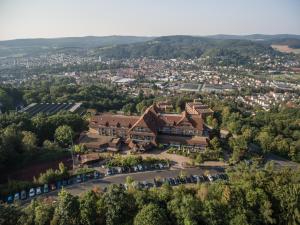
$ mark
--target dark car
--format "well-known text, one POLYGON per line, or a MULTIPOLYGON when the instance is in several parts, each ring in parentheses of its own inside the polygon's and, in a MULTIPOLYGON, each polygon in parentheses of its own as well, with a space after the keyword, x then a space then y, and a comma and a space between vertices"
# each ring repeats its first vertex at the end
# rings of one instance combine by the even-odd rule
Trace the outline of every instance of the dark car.
POLYGON ((49 192, 49 188, 48 184, 44 184, 43 189, 44 194, 45 193, 49 192))
POLYGON ((60 189, 62 186, 62 182, 61 181, 57 181, 56 183, 57 189, 60 189))
POLYGON ((100 177, 100 173, 98 171, 94 171, 93 175, 94 179, 98 179, 100 177))
POLYGON ((187 183, 192 183, 192 181, 190 177, 187 177, 185 178, 187 183))
POLYGON ((67 186, 68 185, 67 180, 63 180, 62 182, 62 186, 67 186))
POLYGON ((21 200, 23 200, 27 198, 27 194, 25 190, 22 190, 21 193, 21 197, 20 195, 21 200))
POLYGON ((77 175, 76 177, 76 181, 77 183, 81 183, 82 182, 82 178, 81 175, 77 175))
POLYGON ((51 184, 51 186, 50 184, 51 190, 55 190, 56 189, 56 185, 55 184, 51 184))
POLYGON ((70 185, 74 183, 74 178, 71 178, 67 180, 67 184, 70 185))
POLYGON ((83 182, 87 181, 88 178, 86 174, 83 174, 82 177, 83 182))

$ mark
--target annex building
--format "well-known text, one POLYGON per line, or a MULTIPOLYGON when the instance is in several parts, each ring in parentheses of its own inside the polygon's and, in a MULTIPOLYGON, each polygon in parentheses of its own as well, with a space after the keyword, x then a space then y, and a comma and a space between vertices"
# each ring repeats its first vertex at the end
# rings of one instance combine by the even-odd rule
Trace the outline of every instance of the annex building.
POLYGON ((103 137, 112 137, 113 140, 119 139, 134 151, 145 151, 160 144, 188 148, 192 151, 197 151, 205 148, 208 143, 208 129, 204 124, 204 119, 213 112, 208 106, 196 101, 192 102, 186 103, 185 110, 180 114, 165 113, 160 106, 162 105, 158 103, 149 106, 141 116, 130 116, 115 114, 105 113, 93 116, 90 121, 89 127, 91 132, 103 137))

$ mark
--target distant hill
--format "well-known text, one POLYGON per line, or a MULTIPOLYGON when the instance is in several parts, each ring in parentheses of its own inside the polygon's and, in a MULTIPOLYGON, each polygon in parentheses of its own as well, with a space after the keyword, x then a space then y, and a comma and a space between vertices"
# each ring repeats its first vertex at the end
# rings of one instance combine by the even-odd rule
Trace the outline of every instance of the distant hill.
POLYGON ((124 36, 105 36, 101 37, 91 36, 87 36, 85 37, 74 37, 52 38, 26 39, 18 39, 14 40, 0 41, 0 57, 32 54, 37 54, 49 51, 61 49, 70 48, 74 51, 76 51, 76 48, 83 49, 92 48, 115 45, 126 44, 148 41, 154 38, 150 37, 124 36))
POLYGON ((105 36, 101 37, 93 36, 87 36, 83 37, 73 37, 51 38, 25 39, 18 39, 14 40, 0 41, 0 46, 11 47, 51 47, 55 48, 76 47, 84 48, 89 47, 97 47, 111 45, 127 44, 147 41, 153 39, 152 37, 125 36, 105 36))
POLYGON ((186 36, 182 35, 155 37, 121 36, 107 36, 99 37, 93 36, 79 37, 75 37, 28 39, 21 39, 4 41, 0 41, 0 57, 31 55, 41 54, 51 52, 61 52, 77 54, 85 54, 90 50, 96 54, 109 58, 133 58, 145 56, 164 59, 173 58, 193 58, 198 57, 204 54, 208 56, 214 56, 226 58, 228 56, 234 57, 234 60, 241 56, 241 61, 247 61, 246 58, 252 55, 266 52, 275 54, 274 50, 269 47, 272 45, 286 45, 292 48, 300 48, 300 35, 283 34, 273 35, 256 34, 248 35, 227 35, 221 34, 202 37, 198 36, 186 36))
POLYGON ((222 40, 236 39, 243 40, 249 40, 253 41, 262 42, 269 45, 287 45, 291 48, 300 48, 300 35, 289 34, 285 34, 267 35, 262 34, 242 35, 234 35, 218 34, 220 35, 215 35, 207 36, 208 38, 212 38, 222 40))
POLYGON ((100 48, 98 54, 108 58, 114 58, 118 59, 127 58, 150 57, 162 59, 179 58, 196 58, 202 56, 202 55, 215 57, 223 59, 230 58, 234 61, 240 60, 240 62, 249 63, 249 57, 255 55, 262 53, 267 53, 276 54, 276 51, 272 49, 269 45, 248 40, 232 39, 220 39, 204 37, 188 36, 167 36, 163 37, 159 37, 145 42, 115 46, 108 48, 100 48))

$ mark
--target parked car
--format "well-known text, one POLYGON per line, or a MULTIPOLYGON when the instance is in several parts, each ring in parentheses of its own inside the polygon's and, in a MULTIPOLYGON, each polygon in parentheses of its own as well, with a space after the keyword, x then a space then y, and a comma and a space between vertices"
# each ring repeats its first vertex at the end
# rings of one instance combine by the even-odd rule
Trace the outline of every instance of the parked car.
POLYGON ((148 182, 147 181, 143 181, 142 183, 142 187, 148 189, 148 182))
POLYGON ((143 171, 143 166, 139 164, 140 165, 137 165, 139 171, 143 171))
POLYGON ((106 173, 107 176, 114 174, 113 173, 111 169, 108 169, 106 173))
POLYGON ((35 189, 34 188, 30 188, 29 193, 29 197, 34 197, 36 193, 35 194, 35 189))
POLYGON ((154 178, 154 186, 156 187, 160 187, 161 186, 161 182, 158 180, 154 178))
POLYGON ((208 174, 207 177, 208 178, 210 182, 214 181, 214 179, 212 175, 208 174))
POLYGON ((41 187, 37 187, 36 190, 36 195, 38 195, 42 194, 42 188, 41 187))
POLYGON ((13 195, 9 195, 7 198, 7 203, 13 203, 13 199, 14 201, 13 195))
POLYGON ((67 186, 68 185, 67 180, 63 180, 62 182, 62 186, 67 186))
POLYGON ((187 183, 192 183, 192 181, 190 177, 187 177, 185 178, 187 183))
POLYGON ((138 167, 136 166, 134 166, 133 169, 136 173, 138 171, 138 167))
POLYGON ((49 192, 49 188, 48 184, 44 184, 43 190, 45 194, 46 193, 49 192))
POLYGON ((100 177, 100 173, 98 171, 94 171, 93 175, 94 177, 94 179, 98 179, 100 177))
POLYGON ((84 182, 88 180, 86 179, 88 179, 86 174, 82 174, 82 181, 84 182))
POLYGON ((70 177, 67 181, 67 185, 73 184, 74 180, 73 176, 71 179, 70 177))
POLYGON ((14 201, 20 200, 20 193, 18 192, 14 194, 14 201))
POLYGON ((62 182, 61 181, 57 181, 56 184, 57 189, 60 189, 62 186, 62 182))
POLYGON ((122 173, 123 171, 121 167, 116 167, 117 173, 122 173))
POLYGON ((56 189, 56 185, 55 184, 51 184, 50 188, 51 186, 51 190, 55 190, 56 189))
POLYGON ((20 195, 21 200, 23 200, 27 198, 27 194, 25 190, 22 190, 21 193, 21 197, 20 195))
POLYGON ((81 183, 82 181, 81 175, 77 175, 76 180, 77 183, 81 183))
POLYGON ((197 179, 195 175, 192 175, 190 176, 191 182, 196 183, 197 183, 197 179))

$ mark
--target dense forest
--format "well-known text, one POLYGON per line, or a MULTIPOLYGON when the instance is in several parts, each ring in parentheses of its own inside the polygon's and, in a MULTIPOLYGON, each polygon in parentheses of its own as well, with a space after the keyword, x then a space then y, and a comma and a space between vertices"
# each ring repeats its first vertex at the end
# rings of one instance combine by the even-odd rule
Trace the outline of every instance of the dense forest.
POLYGON ((100 112, 115 110, 121 110, 125 105, 130 112, 135 112, 135 105, 144 100, 144 101, 153 99, 153 96, 145 97, 142 92, 136 97, 131 96, 127 93, 119 90, 116 85, 101 84, 81 85, 77 84, 74 78, 60 77, 40 77, 40 79, 33 79, 21 85, 17 88, 13 88, 10 86, 0 86, 0 101, 2 104, 0 108, 3 112, 7 112, 10 110, 14 110, 18 107, 32 103, 48 103, 81 102, 85 108, 93 108, 100 112))
POLYGON ((40 159, 46 161, 52 160, 44 156, 53 155, 54 158, 58 150, 70 143, 71 139, 79 135, 79 133, 87 129, 87 122, 79 116, 80 115, 64 112, 50 116, 39 114, 31 118, 27 114, 13 113, 0 115, 0 171, 2 172, 12 168, 16 169, 31 163, 36 162, 40 159))
POLYGON ((292 108, 275 106, 269 111, 257 110, 255 114, 244 113, 246 112, 238 103, 227 100, 212 99, 208 102, 215 112, 214 116, 208 118, 207 123, 216 129, 224 129, 229 131, 232 136, 229 136, 227 140, 232 152, 232 161, 236 162, 243 158, 251 152, 251 145, 259 147, 258 153, 262 155, 267 155, 271 153, 290 159, 297 162, 300 162, 300 113, 299 108, 292 108))
POLYGON ((45 224, 58 225, 96 224, 101 225, 186 225, 261 225, 275 224, 282 225, 296 225, 300 223, 300 171, 285 170, 277 171, 269 164, 264 168, 259 168, 255 165, 241 164, 228 171, 229 181, 222 181, 211 183, 201 183, 194 186, 181 186, 174 188, 166 184, 159 188, 153 188, 146 190, 135 188, 133 180, 128 178, 126 183, 129 189, 125 190, 124 186, 113 185, 105 192, 96 188, 79 196, 73 196, 63 189, 59 194, 57 200, 43 199, 34 200, 24 208, 17 205, 0 205, 0 218, 1 224, 12 225, 20 224, 24 225, 28 224, 47 225, 45 224))

